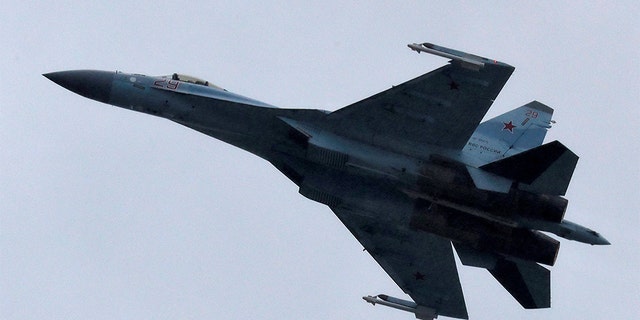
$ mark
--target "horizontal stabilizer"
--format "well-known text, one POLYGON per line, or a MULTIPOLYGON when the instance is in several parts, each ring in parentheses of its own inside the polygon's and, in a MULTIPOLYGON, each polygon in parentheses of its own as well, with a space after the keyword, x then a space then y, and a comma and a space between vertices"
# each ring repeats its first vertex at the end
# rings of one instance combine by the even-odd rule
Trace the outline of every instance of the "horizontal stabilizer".
POLYGON ((550 294, 550 271, 547 269, 533 262, 516 262, 509 260, 502 259, 497 262, 496 266, 488 270, 514 298, 526 309, 549 308, 551 299, 550 294))
POLYGON ((477 168, 468 166, 467 170, 475 185, 478 189, 491 191, 503 193, 508 193, 513 183, 512 181, 508 179, 477 168))
POLYGON ((535 193, 545 194, 564 195, 578 160, 578 156, 559 142, 554 140, 553 142, 537 147, 504 159, 498 160, 480 167, 481 169, 495 174, 521 183, 521 189, 535 193))
POLYGON ((484 268, 488 270, 500 283, 523 307, 528 309, 537 308, 545 308, 550 307, 550 271, 534 262, 528 262, 521 260, 510 260, 491 252, 481 251, 459 244, 454 243, 454 246, 463 265, 484 268))
POLYGON ((491 269, 496 267, 497 261, 501 258, 497 254, 490 252, 484 251, 480 251, 464 245, 457 243, 453 243, 455 249, 462 264, 466 266, 478 267, 479 268, 491 269))

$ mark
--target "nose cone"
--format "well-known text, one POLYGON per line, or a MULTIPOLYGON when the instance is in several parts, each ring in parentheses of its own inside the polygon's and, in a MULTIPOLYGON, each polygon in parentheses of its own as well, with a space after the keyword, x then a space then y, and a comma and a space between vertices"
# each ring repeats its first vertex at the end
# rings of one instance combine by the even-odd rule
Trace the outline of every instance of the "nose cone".
POLYGON ((610 245, 610 242, 606 239, 603 236, 599 235, 598 240, 594 243, 592 244, 597 245, 610 245))
POLYGON ((114 78, 115 72, 91 70, 75 70, 73 71, 67 71, 55 72, 44 74, 44 76, 59 85, 67 89, 85 97, 102 102, 106 103, 110 100, 112 82, 114 78))

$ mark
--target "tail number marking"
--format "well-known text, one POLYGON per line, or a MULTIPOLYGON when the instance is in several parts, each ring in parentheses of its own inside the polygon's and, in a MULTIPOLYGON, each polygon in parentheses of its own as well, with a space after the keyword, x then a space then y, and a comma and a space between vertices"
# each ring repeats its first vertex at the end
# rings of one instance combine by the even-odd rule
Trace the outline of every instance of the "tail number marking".
POLYGON ((158 80, 154 81, 153 85, 164 89, 172 90, 176 90, 178 87, 180 83, 180 82, 176 80, 160 79, 162 80, 158 80))
POLYGON ((537 111, 531 110, 527 110, 526 115, 527 117, 532 118, 534 119, 538 117, 538 115, 539 115, 537 111))

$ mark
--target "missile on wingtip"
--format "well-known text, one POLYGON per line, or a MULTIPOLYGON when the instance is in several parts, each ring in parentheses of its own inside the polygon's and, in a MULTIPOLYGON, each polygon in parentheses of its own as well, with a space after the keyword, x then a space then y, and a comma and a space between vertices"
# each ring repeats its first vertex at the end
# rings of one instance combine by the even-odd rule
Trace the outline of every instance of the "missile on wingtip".
POLYGON ((421 306, 412 301, 405 300, 397 298, 382 294, 375 296, 368 296, 362 297, 365 301, 373 305, 378 304, 400 310, 409 312, 414 313, 417 319, 430 320, 437 318, 437 314, 433 309, 421 306))
POLYGON ((463 66, 465 66, 471 69, 478 70, 484 67, 486 63, 506 65, 495 60, 491 60, 486 58, 470 54, 460 51, 428 43, 412 43, 407 46, 417 53, 424 52, 461 62, 463 66))

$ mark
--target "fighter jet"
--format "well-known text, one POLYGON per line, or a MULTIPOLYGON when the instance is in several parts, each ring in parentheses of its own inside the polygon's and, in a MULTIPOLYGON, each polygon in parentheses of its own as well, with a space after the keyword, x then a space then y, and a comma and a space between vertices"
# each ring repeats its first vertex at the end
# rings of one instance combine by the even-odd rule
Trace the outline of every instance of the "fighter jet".
POLYGON ((454 249, 463 265, 487 269, 524 308, 550 308, 550 271, 542 265, 554 266, 560 243, 549 234, 594 245, 610 244, 597 232, 563 219, 569 202, 564 197, 579 157, 558 141, 542 143, 552 123, 553 109, 535 100, 492 119, 480 122, 514 70, 512 65, 428 43, 412 43, 410 49, 449 58, 448 64, 409 81, 335 111, 281 108, 228 91, 207 81, 175 73, 167 76, 150 76, 120 72, 82 70, 47 73, 43 75, 68 90, 97 101, 165 118, 248 151, 268 161, 299 187, 299 194, 328 206, 365 249, 413 301, 381 295, 362 297, 368 302, 411 312, 419 319, 434 319, 438 316, 467 319, 468 315, 454 257, 454 249))

